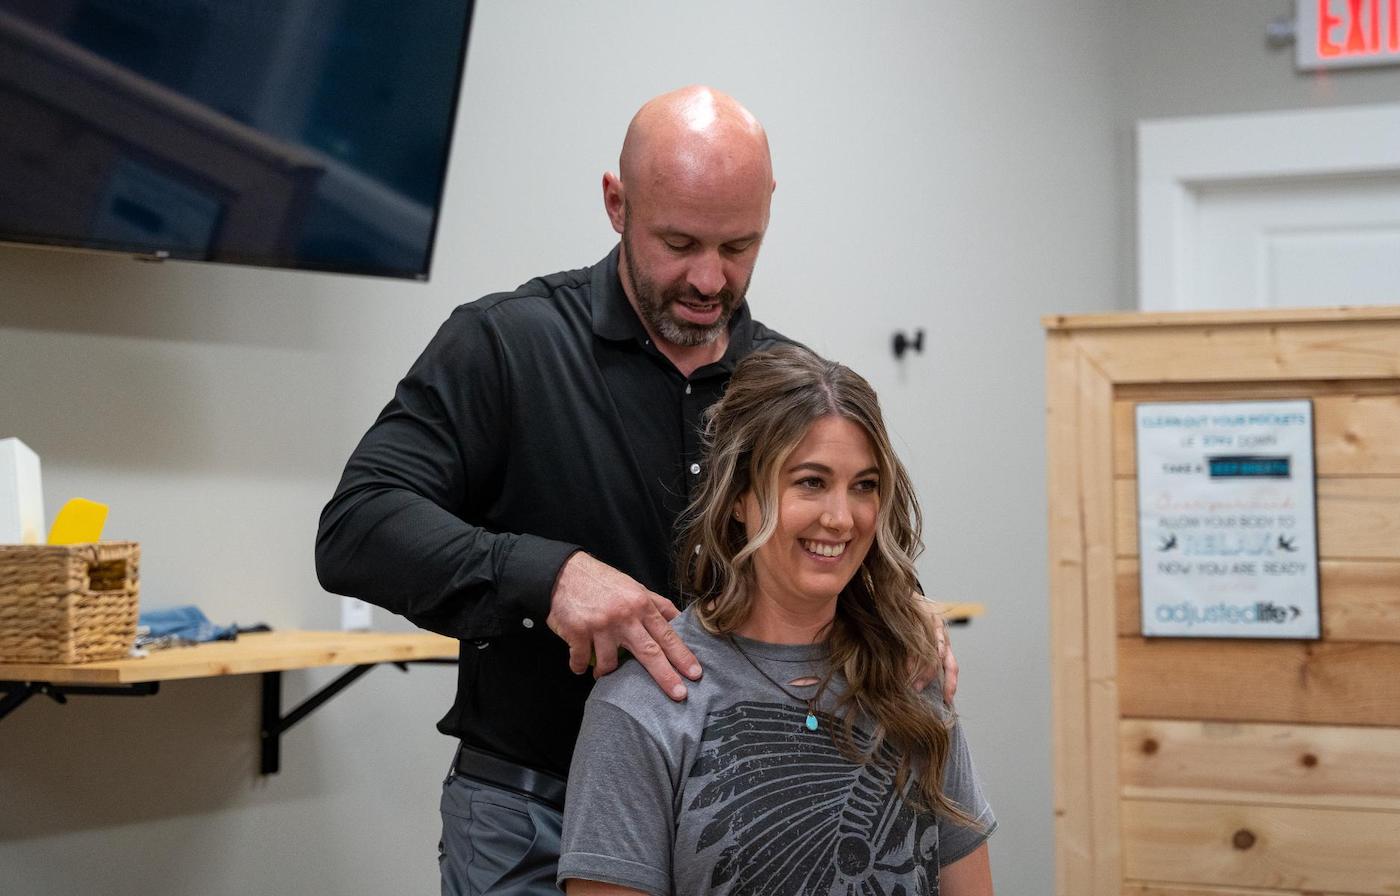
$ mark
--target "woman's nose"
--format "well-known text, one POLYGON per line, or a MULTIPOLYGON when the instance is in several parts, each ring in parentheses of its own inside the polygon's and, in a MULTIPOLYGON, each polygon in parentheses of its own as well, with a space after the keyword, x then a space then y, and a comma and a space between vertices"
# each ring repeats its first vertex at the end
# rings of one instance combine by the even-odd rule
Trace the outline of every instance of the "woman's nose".
POLYGON ((823 527, 835 531, 844 531, 850 527, 852 518, 848 504, 842 497, 833 497, 828 503, 821 517, 820 522, 823 527))

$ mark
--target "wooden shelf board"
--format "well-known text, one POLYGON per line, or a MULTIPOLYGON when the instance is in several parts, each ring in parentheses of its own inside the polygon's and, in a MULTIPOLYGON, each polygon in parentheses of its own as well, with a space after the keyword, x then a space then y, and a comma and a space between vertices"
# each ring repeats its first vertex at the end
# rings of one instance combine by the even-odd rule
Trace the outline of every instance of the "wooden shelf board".
POLYGON ((35 681, 73 685, 109 685, 200 678, 345 665, 430 659, 455 659, 459 653, 457 640, 426 632, 347 632, 285 630, 272 632, 243 634, 236 641, 219 641, 152 652, 148 656, 75 664, 0 663, 0 681, 35 681))

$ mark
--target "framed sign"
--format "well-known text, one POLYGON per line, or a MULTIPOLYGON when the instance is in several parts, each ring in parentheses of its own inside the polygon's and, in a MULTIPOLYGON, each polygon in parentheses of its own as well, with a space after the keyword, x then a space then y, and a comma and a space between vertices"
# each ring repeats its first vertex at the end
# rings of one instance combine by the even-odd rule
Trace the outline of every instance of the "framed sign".
POLYGON ((1200 403, 1141 403, 1136 406, 1136 434, 1142 629, 1143 636, 1318 639, 1320 635, 1312 403, 1308 400, 1200 403))

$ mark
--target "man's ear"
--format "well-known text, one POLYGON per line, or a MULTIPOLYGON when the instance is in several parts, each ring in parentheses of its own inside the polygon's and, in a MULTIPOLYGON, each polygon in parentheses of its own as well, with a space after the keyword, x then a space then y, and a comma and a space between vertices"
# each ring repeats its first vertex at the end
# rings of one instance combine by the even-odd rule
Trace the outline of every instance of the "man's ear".
POLYGON ((626 209, 624 188, 619 176, 611 172, 605 172, 602 185, 605 210, 616 233, 622 234, 625 225, 626 209))

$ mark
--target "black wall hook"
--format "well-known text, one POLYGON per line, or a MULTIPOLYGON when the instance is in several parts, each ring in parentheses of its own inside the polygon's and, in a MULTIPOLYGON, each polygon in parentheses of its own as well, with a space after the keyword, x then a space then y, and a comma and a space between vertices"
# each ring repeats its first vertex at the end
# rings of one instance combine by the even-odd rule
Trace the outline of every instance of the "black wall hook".
POLYGON ((907 350, 912 350, 917 353, 923 353, 924 330, 920 328, 915 330, 913 338, 909 338, 904 331, 897 331, 893 338, 893 351, 896 359, 901 359, 907 350))

